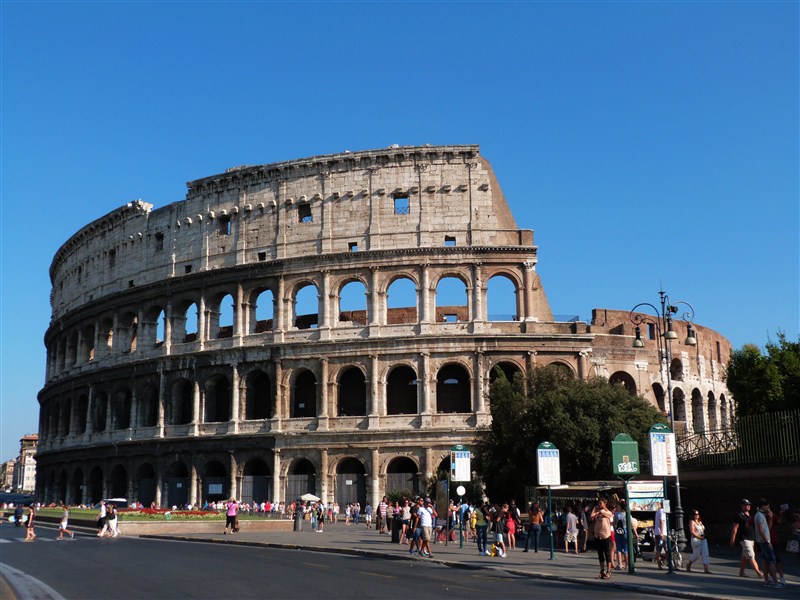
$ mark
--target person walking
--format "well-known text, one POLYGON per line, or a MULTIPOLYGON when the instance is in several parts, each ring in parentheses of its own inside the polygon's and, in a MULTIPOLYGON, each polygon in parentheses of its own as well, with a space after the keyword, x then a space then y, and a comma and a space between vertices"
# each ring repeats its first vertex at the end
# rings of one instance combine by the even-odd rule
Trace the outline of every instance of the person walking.
POLYGON ((108 530, 111 537, 116 537, 119 535, 118 516, 118 512, 114 504, 110 504, 108 507, 108 513, 107 518, 108 530))
POLYGON ((101 500, 99 504, 99 513, 97 523, 98 530, 97 535, 99 537, 104 537, 108 529, 107 514, 107 509, 105 501, 101 500))
POLYGON ((74 538, 74 532, 68 530, 68 526, 69 512, 68 507, 62 503, 63 512, 59 524, 59 535, 58 540, 62 540, 65 533, 69 534, 71 539, 74 538))
POLYGON ((476 506, 476 507, 473 513, 475 520, 476 541, 478 549, 479 556, 489 554, 487 550, 487 531, 488 521, 487 517, 488 507, 485 502, 482 506, 476 506))
POLYGON ((709 567, 709 555, 708 544, 705 535, 705 527, 701 520, 699 510, 694 510, 692 514, 692 520, 690 523, 691 544, 693 552, 687 563, 686 568, 687 572, 691 572, 692 564, 697 560, 702 557, 704 570, 705 573, 711 574, 709 567))
POLYGON ((615 541, 616 563, 616 569, 620 570, 627 568, 628 548, 626 510, 625 501, 620 501, 614 514, 614 527, 615 541))
POLYGON ((600 573, 597 579, 610 579, 612 562, 611 534, 612 530, 611 523, 614 514, 608 509, 604 498, 599 498, 590 516, 590 520, 593 524, 593 533, 598 545, 597 549, 600 566, 600 573))
POLYGON ((570 543, 574 544, 574 550, 575 554, 578 554, 578 518, 574 511, 579 509, 577 506, 573 511, 573 507, 567 506, 566 509, 565 524, 566 526, 564 539, 565 547, 565 553, 569 553, 569 545, 570 543))
POLYGON ((431 537, 433 534, 433 527, 437 517, 437 514, 430 499, 426 497, 424 504, 418 511, 422 531, 421 536, 420 553, 422 556, 433 557, 430 546, 431 537))
POLYGON ((506 557, 506 545, 504 541, 505 526, 507 519, 507 505, 503 505, 503 508, 496 507, 493 517, 493 529, 495 537, 495 545, 497 549, 497 552, 500 557, 506 557))
POLYGON ((26 524, 26 536, 25 541, 30 542, 34 541, 36 537, 35 530, 35 525, 36 511, 33 505, 28 506, 28 512, 26 524))
MULTIPOLYGON (((663 507, 663 502, 659 502, 655 515, 653 532, 654 538, 654 549, 655 557, 659 570, 663 569, 663 561, 662 554, 666 554, 667 550, 666 540, 668 531, 666 513, 663 507)), ((667 561, 672 560, 668 556, 667 561)))
POLYGON ((529 527, 524 552, 528 552, 532 545, 534 552, 538 553, 540 537, 543 521, 544 523, 544 515, 538 503, 534 501, 529 511, 529 527))
POLYGON ((757 510, 754 520, 754 530, 755 540, 759 545, 760 552, 764 562, 763 571, 764 573, 765 585, 769 587, 781 588, 786 585, 778 581, 776 570, 776 566, 777 558, 772 543, 767 514, 771 512, 769 503, 764 497, 758 500, 757 510))
POLYGON ((730 539, 730 545, 733 546, 737 544, 741 546, 742 550, 739 569, 739 577, 746 577, 745 569, 748 563, 760 579, 764 575, 759 568, 755 556, 755 540, 753 528, 749 525, 751 502, 746 499, 742 499, 740 503, 740 510, 736 514, 734 518, 730 539))

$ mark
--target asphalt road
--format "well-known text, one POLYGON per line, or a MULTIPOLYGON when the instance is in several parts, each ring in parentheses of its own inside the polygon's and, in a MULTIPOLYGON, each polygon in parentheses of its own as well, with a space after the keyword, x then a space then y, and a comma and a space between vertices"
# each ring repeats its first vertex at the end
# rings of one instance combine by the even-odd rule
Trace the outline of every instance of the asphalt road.
POLYGON ((24 543, 24 530, 5 523, 0 526, 0 560, 5 575, 12 571, 12 583, 28 584, 19 598, 131 600, 250 598, 334 599, 449 598, 479 598, 516 597, 537 598, 607 597, 646 598, 642 595, 624 593, 620 590, 518 577, 494 571, 454 569, 420 559, 413 562, 304 551, 126 538, 101 539, 89 534, 78 533, 74 540, 55 541, 56 531, 44 526, 37 527, 38 539, 32 543, 24 543))

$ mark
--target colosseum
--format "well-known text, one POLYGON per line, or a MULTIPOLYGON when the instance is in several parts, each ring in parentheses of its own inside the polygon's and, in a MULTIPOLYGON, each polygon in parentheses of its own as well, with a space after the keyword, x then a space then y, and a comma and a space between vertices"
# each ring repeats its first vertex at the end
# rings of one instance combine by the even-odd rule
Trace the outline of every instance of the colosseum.
MULTIPOLYGON (((654 341, 634 349, 634 327, 627 310, 593 309, 591 323, 553 316, 539 274, 532 230, 518 228, 491 167, 476 145, 401 147, 320 156, 265 165, 239 167, 188 183, 186 198, 158 209, 142 201, 131 202, 86 225, 59 248, 50 267, 52 318, 44 339, 47 350, 46 382, 38 397, 40 408, 37 494, 46 501, 88 502, 117 496, 170 506, 235 496, 245 501, 285 500, 311 491, 327 501, 372 503, 389 491, 417 492, 448 460, 451 446, 472 443, 491 421, 488 388, 494 373, 526 372, 537 365, 556 364, 582 378, 604 375, 666 411, 662 368, 672 372, 676 426, 688 431, 715 428, 730 420, 732 405, 721 374, 732 347, 712 329, 696 326, 698 345, 686 347, 687 322, 678 321, 671 365, 661 360, 654 341), (497 315, 492 303, 515 307, 514 314, 497 315)), ((656 338, 652 326, 642 337, 656 338)))

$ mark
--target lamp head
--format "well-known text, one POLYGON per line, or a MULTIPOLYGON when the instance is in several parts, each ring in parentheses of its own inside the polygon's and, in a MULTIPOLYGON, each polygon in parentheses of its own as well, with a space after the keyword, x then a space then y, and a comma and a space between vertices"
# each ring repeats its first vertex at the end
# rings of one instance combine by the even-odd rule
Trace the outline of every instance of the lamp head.
POLYGON ((667 330, 664 335, 665 339, 670 340, 674 340, 678 337, 676 332, 674 331, 671 318, 668 321, 668 326, 667 330))
POLYGON ((697 346, 697 341, 695 332, 690 323, 688 326, 687 336, 684 342, 685 345, 690 346, 697 346))

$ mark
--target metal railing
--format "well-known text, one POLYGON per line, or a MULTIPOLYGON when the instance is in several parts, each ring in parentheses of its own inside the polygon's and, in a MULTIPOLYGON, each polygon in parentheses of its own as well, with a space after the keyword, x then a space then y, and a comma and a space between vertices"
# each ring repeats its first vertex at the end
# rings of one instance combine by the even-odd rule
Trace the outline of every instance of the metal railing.
POLYGON ((677 437, 677 452, 682 468, 699 469, 764 464, 793 464, 800 463, 800 409, 739 418, 730 427, 699 432, 677 437))

